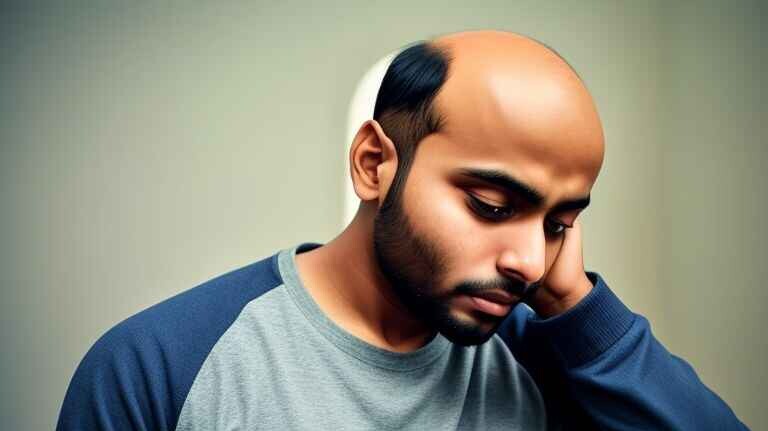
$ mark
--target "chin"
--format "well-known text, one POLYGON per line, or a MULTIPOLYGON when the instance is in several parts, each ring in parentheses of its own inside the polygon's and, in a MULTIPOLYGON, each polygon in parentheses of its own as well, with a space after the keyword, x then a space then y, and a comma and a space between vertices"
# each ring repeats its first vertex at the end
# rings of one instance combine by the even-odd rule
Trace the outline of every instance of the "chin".
POLYGON ((482 344, 486 342, 496 333, 501 321, 490 323, 486 322, 480 323, 476 321, 469 322, 457 319, 453 317, 448 317, 440 322, 437 329, 440 334, 453 343, 463 346, 472 346, 482 344))

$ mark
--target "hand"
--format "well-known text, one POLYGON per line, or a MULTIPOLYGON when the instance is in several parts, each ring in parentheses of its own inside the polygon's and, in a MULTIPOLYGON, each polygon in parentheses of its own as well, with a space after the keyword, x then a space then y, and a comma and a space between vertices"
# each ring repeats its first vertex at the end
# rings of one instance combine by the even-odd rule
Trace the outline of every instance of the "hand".
POLYGON ((572 228, 566 230, 563 243, 549 271, 539 283, 537 288, 525 302, 529 304, 539 316, 546 318, 555 316, 563 313, 579 303, 591 290, 593 286, 584 270, 581 234, 581 225, 579 221, 575 221, 572 228))

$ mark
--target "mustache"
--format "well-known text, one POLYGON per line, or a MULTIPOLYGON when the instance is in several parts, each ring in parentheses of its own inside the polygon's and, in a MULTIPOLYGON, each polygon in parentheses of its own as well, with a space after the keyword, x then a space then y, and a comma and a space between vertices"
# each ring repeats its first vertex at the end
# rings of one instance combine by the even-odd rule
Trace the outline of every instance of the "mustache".
POLYGON ((502 290, 523 300, 531 296, 539 286, 541 282, 536 282, 526 285, 526 283, 519 281, 515 281, 508 279, 498 279, 489 281, 477 280, 468 280, 461 283, 455 288, 455 292, 459 294, 464 294, 471 295, 480 293, 484 291, 493 290, 502 290))

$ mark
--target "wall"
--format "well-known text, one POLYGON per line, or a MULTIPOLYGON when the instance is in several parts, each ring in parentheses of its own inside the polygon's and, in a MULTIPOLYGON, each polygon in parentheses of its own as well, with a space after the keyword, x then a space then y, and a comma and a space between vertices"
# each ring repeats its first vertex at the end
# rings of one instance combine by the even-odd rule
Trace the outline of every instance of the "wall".
POLYGON ((667 4, 659 13, 665 33, 661 62, 664 66, 660 89, 662 103, 659 107, 661 187, 655 200, 660 206, 659 240, 658 244, 659 294, 665 299, 660 304, 663 314, 656 324, 664 342, 673 352, 690 360, 702 379, 719 393, 753 429, 768 429, 768 413, 765 408, 768 379, 768 341, 764 329, 768 290, 764 287, 768 278, 768 231, 765 220, 768 209, 768 141, 765 78, 768 74, 766 51, 765 4, 742 2, 714 4, 676 2, 667 4))

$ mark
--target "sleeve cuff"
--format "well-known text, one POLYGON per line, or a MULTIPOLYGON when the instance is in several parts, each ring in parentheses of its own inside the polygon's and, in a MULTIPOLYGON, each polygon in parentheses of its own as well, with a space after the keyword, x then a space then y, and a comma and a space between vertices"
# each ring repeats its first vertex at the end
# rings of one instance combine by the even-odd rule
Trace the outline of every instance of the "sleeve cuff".
POLYGON ((633 324, 635 316, 608 287, 600 275, 593 272, 585 272, 594 286, 588 295, 574 307, 563 314, 546 319, 542 319, 534 314, 530 316, 528 323, 532 336, 549 343, 559 354, 568 368, 574 368, 589 362, 607 350, 625 334, 633 324))

